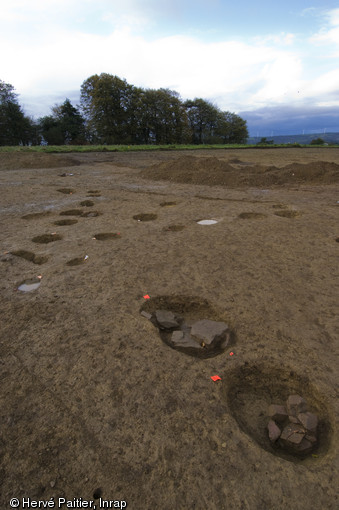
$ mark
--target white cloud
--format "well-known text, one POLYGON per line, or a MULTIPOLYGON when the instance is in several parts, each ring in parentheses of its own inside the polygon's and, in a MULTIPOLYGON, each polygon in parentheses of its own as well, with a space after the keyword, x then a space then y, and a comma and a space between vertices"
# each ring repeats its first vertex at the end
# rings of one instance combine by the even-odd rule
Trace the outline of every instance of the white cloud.
POLYGON ((337 57, 339 54, 339 8, 325 12, 324 18, 325 22, 319 31, 310 38, 310 42, 314 44, 318 44, 329 45, 329 52, 333 57, 337 57))

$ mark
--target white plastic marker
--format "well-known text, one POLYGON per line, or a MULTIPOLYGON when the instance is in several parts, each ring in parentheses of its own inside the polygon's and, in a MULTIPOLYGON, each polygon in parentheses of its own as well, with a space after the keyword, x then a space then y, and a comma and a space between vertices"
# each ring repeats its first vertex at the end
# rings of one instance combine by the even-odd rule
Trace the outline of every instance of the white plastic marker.
POLYGON ((196 223, 199 223, 197 224, 204 225, 210 225, 218 223, 216 220, 202 220, 196 223))

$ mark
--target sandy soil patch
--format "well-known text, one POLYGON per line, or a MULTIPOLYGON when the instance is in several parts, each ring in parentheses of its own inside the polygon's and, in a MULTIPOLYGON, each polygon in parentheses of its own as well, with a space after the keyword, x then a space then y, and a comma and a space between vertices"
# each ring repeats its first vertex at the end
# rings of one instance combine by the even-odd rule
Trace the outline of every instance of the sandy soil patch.
POLYGON ((338 179, 339 149, 285 149, 186 152, 73 154, 69 156, 48 155, 48 163, 37 158, 0 154, 1 387, 0 466, 0 507, 8 508, 11 497, 47 500, 60 497, 127 501, 129 509, 274 510, 314 508, 333 510, 337 508, 338 448, 338 374, 336 357, 338 350, 338 179), (178 352, 162 341, 158 330, 141 312, 150 313, 166 307, 190 320, 208 319, 227 322, 236 336, 221 355, 204 359, 178 352), (318 448, 305 459, 285 456, 271 446, 266 429, 268 405, 283 402, 291 392, 301 394, 320 419, 318 448), (32 293, 16 290, 23 281, 41 283, 32 293), (217 221, 209 226, 196 223, 202 219, 217 221), (94 206, 83 205, 89 194, 94 206), (74 190, 72 194, 59 193, 60 188, 74 190))

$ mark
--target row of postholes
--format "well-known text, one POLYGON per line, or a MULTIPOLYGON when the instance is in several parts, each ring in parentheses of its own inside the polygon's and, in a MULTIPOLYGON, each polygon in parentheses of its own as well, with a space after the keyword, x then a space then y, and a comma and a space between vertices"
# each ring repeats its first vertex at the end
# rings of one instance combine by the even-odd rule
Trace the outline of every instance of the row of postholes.
MULTIPOLYGON (((226 396, 233 414, 241 429, 254 439, 262 448, 289 461, 306 463, 321 458, 329 451, 331 435, 331 426, 328 412, 323 398, 319 396, 308 380, 290 371, 287 377, 282 368, 250 366, 246 362, 243 366, 231 372, 226 396), (266 401, 266 410, 256 403, 266 401), (307 402, 312 402, 310 408, 303 397, 307 393, 307 402), (286 402, 285 406, 280 402, 286 402)), ((168 296, 148 300, 141 308, 141 314, 156 327, 163 342, 175 350, 203 359, 219 355, 236 342, 235 331, 224 322, 201 317, 211 315, 211 307, 207 302, 188 296, 175 298, 168 296)), ((42 264, 47 261, 47 257, 23 250, 10 252, 36 264, 42 264)), ((25 293, 38 289, 41 283, 41 276, 20 283, 17 288, 25 293)), ((102 214, 97 211, 82 212, 78 209, 61 212, 60 215, 74 215, 84 217, 94 217, 102 214)), ((47 243, 62 239, 60 235, 53 233, 35 237, 32 241, 38 243, 47 243)), ((93 236, 98 240, 116 239, 120 237, 120 233, 103 233, 93 236)), ((158 217, 154 214, 142 214, 133 216, 136 221, 151 221, 158 217)), ((240 213, 239 218, 261 218, 265 216, 259 213, 240 213)), ((87 256, 70 260, 67 265, 78 265, 87 261, 87 256)), ((56 221, 57 225, 74 225, 78 220, 68 219, 56 221)), ((45 212, 26 215, 23 219, 33 219, 49 214, 45 212)), ((217 224, 217 220, 197 220, 198 224, 206 225, 217 224)), ((86 200, 79 204, 84 207, 92 207, 94 202, 86 200)), ((160 206, 174 206, 176 202, 162 202, 160 206)), ((182 230, 185 226, 175 226, 166 230, 182 230)), ((99 191, 88 191, 91 196, 100 196, 99 191)), ((63 189, 62 192, 72 194, 73 190, 63 189)), ((294 217, 298 214, 288 215, 281 214, 285 217, 294 217)))

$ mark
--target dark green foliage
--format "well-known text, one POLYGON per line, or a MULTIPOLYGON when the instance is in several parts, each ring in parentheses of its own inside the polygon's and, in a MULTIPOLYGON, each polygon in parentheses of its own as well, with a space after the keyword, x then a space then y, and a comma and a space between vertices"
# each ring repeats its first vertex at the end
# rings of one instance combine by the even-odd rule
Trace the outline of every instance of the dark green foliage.
POLYGON ((273 140, 269 140, 265 137, 264 137, 256 144, 259 145, 270 145, 274 144, 274 141, 273 140))
POLYGON ((43 117, 39 120, 40 130, 43 137, 49 145, 57 145, 80 144, 85 143, 85 133, 84 120, 77 108, 72 105, 69 99, 66 98, 65 102, 61 105, 57 105, 52 108, 52 115, 43 117))
POLYGON ((129 84, 124 80, 106 73, 99 75, 93 75, 84 82, 81 87, 81 104, 86 120, 87 136, 91 143, 110 144, 180 144, 191 143, 195 144, 244 143, 248 136, 246 122, 234 113, 223 112, 209 102, 199 98, 182 102, 178 93, 167 89, 141 89, 129 84))
POLYGON ((321 138, 320 137, 316 139, 313 139, 310 143, 310 145, 322 145, 326 142, 321 138))
POLYGON ((0 145, 12 146, 15 145, 26 145, 35 141, 36 141, 36 127, 33 122, 29 117, 25 116, 18 102, 17 95, 14 91, 14 87, 0 80, 0 145))

